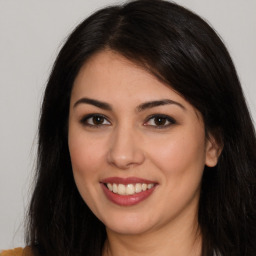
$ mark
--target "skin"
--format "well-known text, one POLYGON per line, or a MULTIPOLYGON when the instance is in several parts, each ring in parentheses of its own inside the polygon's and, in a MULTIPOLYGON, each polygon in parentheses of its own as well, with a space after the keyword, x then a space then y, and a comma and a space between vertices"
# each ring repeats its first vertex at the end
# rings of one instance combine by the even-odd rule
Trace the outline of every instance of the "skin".
POLYGON ((103 255, 158 255, 165 256, 200 255, 201 249, 201 239, 197 221, 197 214, 201 180, 205 165, 210 166, 216 165, 219 152, 219 148, 213 138, 206 139, 204 124, 200 113, 188 102, 171 88, 140 67, 118 54, 108 50, 104 50, 91 57, 83 66, 75 80, 71 96, 70 107, 68 140, 73 172, 76 184, 83 199, 97 217, 105 224, 108 238, 105 245, 103 255), (119 177, 138 177, 156 182, 157 186, 151 195, 143 201, 133 206, 120 206, 109 201, 102 190, 101 180, 112 176, 119 177), (138 109, 138 106, 146 102, 163 100, 165 98, 176 103, 138 109), (81 97, 92 99, 109 104, 112 109, 105 109, 90 103, 81 101, 81 97), (161 118, 159 122, 150 116, 158 114, 165 115, 173 120, 161 118), (99 114, 105 117, 98 120, 87 116, 91 114, 99 114))

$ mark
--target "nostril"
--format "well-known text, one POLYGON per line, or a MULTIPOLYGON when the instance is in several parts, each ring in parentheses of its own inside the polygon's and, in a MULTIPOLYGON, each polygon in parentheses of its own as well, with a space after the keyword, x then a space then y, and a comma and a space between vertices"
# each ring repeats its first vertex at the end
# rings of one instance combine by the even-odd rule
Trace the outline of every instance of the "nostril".
POLYGON ((145 158, 143 152, 138 148, 134 147, 128 148, 129 147, 126 147, 122 148, 118 148, 110 149, 107 156, 107 160, 109 164, 118 168, 125 170, 132 168, 143 163, 145 158))

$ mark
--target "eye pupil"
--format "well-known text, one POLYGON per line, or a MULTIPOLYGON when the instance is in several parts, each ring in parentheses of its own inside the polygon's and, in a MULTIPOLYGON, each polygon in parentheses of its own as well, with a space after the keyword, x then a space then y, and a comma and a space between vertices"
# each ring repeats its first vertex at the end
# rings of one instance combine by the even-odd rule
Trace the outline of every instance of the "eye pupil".
POLYGON ((165 125, 166 121, 166 118, 160 117, 156 117, 154 121, 155 121, 155 124, 161 126, 161 125, 165 125))
POLYGON ((100 116, 94 116, 93 119, 93 124, 98 125, 103 124, 104 120, 104 118, 100 116))

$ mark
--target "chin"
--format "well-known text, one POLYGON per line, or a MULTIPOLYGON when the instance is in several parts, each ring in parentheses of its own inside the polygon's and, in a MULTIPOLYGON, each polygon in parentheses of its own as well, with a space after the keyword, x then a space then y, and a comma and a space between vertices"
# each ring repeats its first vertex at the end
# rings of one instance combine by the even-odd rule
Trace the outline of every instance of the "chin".
POLYGON ((117 233, 121 235, 130 236, 135 236, 140 235, 144 233, 145 233, 150 230, 150 229, 143 226, 133 225, 135 226, 127 225, 120 225, 120 224, 118 225, 106 226, 106 230, 111 230, 111 232, 117 233))
POLYGON ((152 229, 153 226, 152 219, 146 217, 144 213, 143 216, 139 216, 135 214, 127 214, 130 216, 121 216, 113 217, 107 220, 102 220, 105 225, 107 230, 111 230, 113 232, 124 235, 139 235, 146 232, 151 229, 152 229))

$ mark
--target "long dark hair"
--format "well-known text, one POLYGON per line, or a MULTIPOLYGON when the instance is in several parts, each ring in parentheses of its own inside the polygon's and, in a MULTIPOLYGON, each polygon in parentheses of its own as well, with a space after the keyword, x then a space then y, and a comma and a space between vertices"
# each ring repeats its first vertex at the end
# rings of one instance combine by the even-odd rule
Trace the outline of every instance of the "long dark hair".
POLYGON ((109 49, 118 53, 142 66, 173 88, 202 113, 207 134, 211 133, 223 147, 217 166, 213 168, 205 167, 200 198, 198 220, 203 240, 202 256, 218 255, 229 256, 253 256, 256 252, 256 141, 254 128, 233 63, 223 43, 211 27, 197 15, 176 4, 160 0, 137 0, 118 6, 108 7, 98 11, 81 23, 71 34, 57 57, 46 88, 42 107, 39 128, 38 158, 35 189, 32 197, 28 219, 27 244, 31 246, 35 255, 60 256, 74 256, 79 255, 100 256, 106 236, 105 227, 93 214, 81 198, 74 182, 70 160, 67 138, 67 125, 70 96, 74 80, 85 61, 98 51, 109 49))

